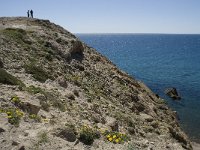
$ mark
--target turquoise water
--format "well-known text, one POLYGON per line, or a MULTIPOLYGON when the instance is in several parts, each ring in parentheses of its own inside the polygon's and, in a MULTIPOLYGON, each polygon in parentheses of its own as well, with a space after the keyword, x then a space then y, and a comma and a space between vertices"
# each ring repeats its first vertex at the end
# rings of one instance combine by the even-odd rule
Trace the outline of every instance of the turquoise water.
POLYGON ((182 127, 192 140, 200 142, 200 35, 181 35, 159 34, 76 34, 79 38, 90 46, 95 48, 98 51, 109 58, 110 60, 120 68, 125 71, 139 80, 141 80, 146 84, 156 93, 166 100, 170 107, 177 111, 180 118, 180 122, 182 127), (164 89, 168 87, 176 87, 182 97, 181 101, 175 101, 167 97, 164 93, 164 89))

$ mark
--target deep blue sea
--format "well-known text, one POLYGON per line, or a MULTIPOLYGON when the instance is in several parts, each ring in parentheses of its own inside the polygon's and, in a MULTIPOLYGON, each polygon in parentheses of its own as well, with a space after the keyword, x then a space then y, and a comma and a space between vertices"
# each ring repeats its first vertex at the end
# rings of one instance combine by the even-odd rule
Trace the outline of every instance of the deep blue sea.
POLYGON ((107 57, 115 64, 120 68, 125 71, 129 74, 137 79, 142 81, 152 89, 156 93, 166 100, 168 104, 172 109, 177 111, 180 118, 180 122, 182 127, 192 140, 200 142, 200 35, 187 35, 165 34, 76 34, 79 38, 90 46, 94 48, 99 52, 107 57), (176 87, 178 91, 182 97, 181 101, 175 101, 171 99, 164 94, 164 90, 169 87, 176 87))

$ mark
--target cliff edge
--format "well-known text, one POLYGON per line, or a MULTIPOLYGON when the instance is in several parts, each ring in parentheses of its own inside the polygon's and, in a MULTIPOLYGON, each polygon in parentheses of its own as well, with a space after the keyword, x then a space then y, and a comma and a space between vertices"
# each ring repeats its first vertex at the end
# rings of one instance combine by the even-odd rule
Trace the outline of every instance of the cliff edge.
POLYGON ((146 150, 161 150, 168 149, 173 150, 192 149, 190 142, 185 134, 181 129, 177 121, 175 113, 167 106, 163 100, 158 97, 147 87, 143 84, 119 69, 110 61, 95 50, 82 42, 72 34, 61 27, 52 23, 47 20, 43 20, 19 17, 13 18, 5 17, 0 19, 0 149, 5 150, 9 149, 18 150, 40 149, 77 150, 85 149, 98 150, 107 150, 111 149, 120 150, 146 150))

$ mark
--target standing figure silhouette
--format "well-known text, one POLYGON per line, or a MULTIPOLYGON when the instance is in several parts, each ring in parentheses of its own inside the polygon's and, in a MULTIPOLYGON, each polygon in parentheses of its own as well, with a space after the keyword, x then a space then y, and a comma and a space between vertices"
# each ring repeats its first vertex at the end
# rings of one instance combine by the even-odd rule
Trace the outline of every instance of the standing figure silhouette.
POLYGON ((33 10, 30 10, 30 14, 33 19, 33 10))
POLYGON ((28 9, 27 13, 27 17, 29 17, 30 16, 29 11, 28 9))

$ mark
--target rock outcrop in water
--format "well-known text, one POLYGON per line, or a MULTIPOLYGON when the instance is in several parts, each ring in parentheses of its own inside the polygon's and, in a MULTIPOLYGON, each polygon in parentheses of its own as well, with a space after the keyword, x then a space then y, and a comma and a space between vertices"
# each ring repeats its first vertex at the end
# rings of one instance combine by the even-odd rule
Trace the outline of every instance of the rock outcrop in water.
POLYGON ((36 149, 60 149, 65 150, 70 149, 79 150, 83 149, 100 150, 104 149, 106 150, 113 149, 118 150, 125 149, 153 149, 157 150, 170 149, 192 149, 190 142, 179 126, 176 118, 176 114, 168 108, 164 101, 151 92, 149 88, 142 83, 136 80, 117 68, 114 64, 95 50, 83 43, 72 34, 61 27, 52 23, 47 20, 32 19, 19 17, 20 18, 0 18, 0 124, 0 149, 4 150, 11 149, 21 150, 36 149))
POLYGON ((172 98, 172 99, 176 100, 180 100, 181 98, 178 93, 176 89, 177 88, 168 88, 165 90, 165 94, 172 98))

